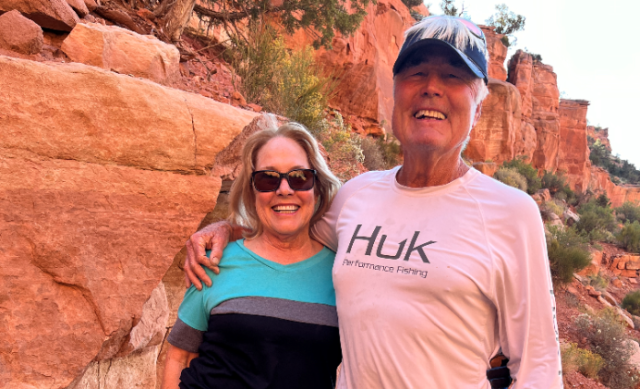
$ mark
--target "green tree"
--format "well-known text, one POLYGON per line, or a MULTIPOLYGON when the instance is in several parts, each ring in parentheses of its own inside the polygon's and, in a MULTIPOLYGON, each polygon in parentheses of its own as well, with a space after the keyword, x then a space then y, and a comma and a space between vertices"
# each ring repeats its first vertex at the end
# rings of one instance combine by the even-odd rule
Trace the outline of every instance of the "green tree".
POLYGON ((512 35, 516 32, 524 30, 526 19, 523 15, 516 14, 508 9, 508 7, 504 4, 495 5, 497 12, 488 19, 486 21, 487 25, 495 27, 496 34, 504 34, 506 39, 503 39, 503 43, 508 47, 516 43, 516 38, 512 35))
POLYGON ((415 7, 420 5, 423 4, 423 0, 402 0, 403 3, 409 8, 415 7))
POLYGON ((250 22, 263 21, 264 16, 268 14, 284 27, 289 35, 302 28, 314 33, 316 38, 313 43, 315 47, 323 46, 330 47, 336 30, 343 34, 353 34, 366 14, 365 8, 372 0, 288 0, 277 6, 272 5, 272 0, 203 0, 200 4, 194 0, 163 0, 154 12, 164 34, 172 41, 178 41, 191 13, 195 11, 196 15, 203 21, 213 26, 223 26, 229 35, 243 35, 241 27, 250 22))
POLYGON ((640 204, 638 207, 632 203, 627 201, 621 206, 615 209, 617 217, 620 220, 632 223, 635 221, 640 221, 640 204))
POLYGON ((441 3, 441 7, 445 15, 454 16, 459 16, 463 13, 461 12, 459 15, 458 9, 455 5, 453 0, 442 0, 441 3))
POLYGON ((632 223, 627 223, 618 235, 618 239, 625 249, 632 252, 640 253, 640 222, 636 221, 632 223))
POLYGON ((242 78, 241 90, 248 101, 263 106, 267 111, 276 113, 303 124, 313 132, 320 130, 329 98, 333 92, 336 82, 330 77, 323 76, 314 59, 313 50, 309 47, 293 52, 287 50, 283 40, 272 27, 250 24, 248 31, 248 40, 238 40, 236 54, 231 58, 231 62, 238 75, 242 78))

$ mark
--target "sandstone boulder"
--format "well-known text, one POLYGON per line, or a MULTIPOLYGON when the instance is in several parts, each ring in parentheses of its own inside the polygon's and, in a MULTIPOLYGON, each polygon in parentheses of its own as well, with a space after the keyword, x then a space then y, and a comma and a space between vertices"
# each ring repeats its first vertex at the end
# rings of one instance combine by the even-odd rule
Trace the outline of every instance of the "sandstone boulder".
POLYGON ((95 0, 84 0, 85 5, 90 12, 92 12, 96 10, 98 6, 95 0))
POLYGON ((242 166, 241 156, 243 148, 248 138, 255 133, 267 129, 277 129, 280 124, 277 117, 272 114, 263 114, 253 119, 251 123, 247 125, 239 135, 235 137, 231 143, 223 150, 217 154, 211 174, 214 176, 219 177, 224 181, 234 181, 237 177, 241 170, 242 166))
POLYGON ((120 73, 149 79, 159 83, 167 84, 173 81, 179 74, 179 66, 180 54, 176 47, 165 43, 152 36, 140 35, 134 32, 115 26, 106 26, 95 23, 79 24, 64 41, 62 45, 62 50, 73 61, 95 66, 120 73))
POLYGON ((17 10, 25 16, 44 28, 61 31, 71 31, 79 21, 78 17, 65 0, 0 0, 0 12, 5 12, 17 10))
POLYGON ((204 216, 213 209, 221 180, 206 174, 217 155, 256 115, 191 94, 79 64, 45 64, 0 56, 0 83, 4 91, 0 106, 0 243, 0 297, 0 320, 0 387, 63 389, 85 380, 103 379, 95 388, 151 388, 145 382, 155 382, 155 362, 168 318, 167 298, 159 284, 187 237, 194 231, 204 216), (130 366, 139 366, 137 374, 130 366))
POLYGON ((488 85, 490 92, 489 96, 485 99, 482 105, 482 114, 479 121, 471 132, 468 145, 464 152, 465 157, 475 162, 491 161, 500 166, 503 162, 513 160, 515 156, 515 139, 520 128, 521 113, 519 92, 512 84, 502 81, 490 78, 488 85))
POLYGON ((28 55, 34 55, 41 51, 43 43, 43 31, 35 22, 22 16, 19 11, 14 10, 0 15, 0 48, 9 50, 28 55))
POLYGON ((214 101, 201 96, 163 87, 148 81, 115 74, 100 69, 79 64, 45 64, 0 56, 0 77, 2 81, 3 97, 0 101, 0 147, 37 154, 48 158, 71 159, 90 163, 115 164, 145 169, 189 173, 202 173, 211 168, 216 155, 257 114, 214 101))
POLYGON ((72 8, 81 18, 87 15, 90 11, 85 3, 85 0, 66 0, 67 2, 72 8))

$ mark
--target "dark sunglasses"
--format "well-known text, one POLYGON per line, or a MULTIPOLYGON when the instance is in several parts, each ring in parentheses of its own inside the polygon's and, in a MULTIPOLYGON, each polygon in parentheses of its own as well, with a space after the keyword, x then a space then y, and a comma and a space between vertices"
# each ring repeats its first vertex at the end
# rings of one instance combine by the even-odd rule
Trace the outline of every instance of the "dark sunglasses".
POLYGON ((316 176, 316 170, 310 169, 295 169, 286 173, 282 173, 272 170, 266 170, 254 171, 252 174, 252 182, 256 191, 261 192, 271 192, 275 191, 280 187, 282 179, 286 179, 290 188, 295 191, 306 191, 311 189, 314 187, 316 176))

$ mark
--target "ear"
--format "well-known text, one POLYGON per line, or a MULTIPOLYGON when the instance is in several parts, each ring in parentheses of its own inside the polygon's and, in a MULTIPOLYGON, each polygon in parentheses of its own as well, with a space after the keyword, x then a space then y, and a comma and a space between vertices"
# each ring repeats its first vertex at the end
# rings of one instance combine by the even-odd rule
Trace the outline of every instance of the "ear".
POLYGON ((476 111, 474 115, 474 118, 471 129, 472 128, 474 128, 477 124, 480 118, 482 109, 482 102, 481 102, 477 105, 476 110, 476 111))

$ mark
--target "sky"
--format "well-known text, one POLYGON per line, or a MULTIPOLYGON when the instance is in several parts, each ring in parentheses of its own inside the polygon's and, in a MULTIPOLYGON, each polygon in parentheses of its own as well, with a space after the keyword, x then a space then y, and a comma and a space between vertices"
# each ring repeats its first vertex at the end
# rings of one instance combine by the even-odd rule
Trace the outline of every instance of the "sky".
MULTIPOLYGON (((525 30, 515 33, 517 42, 515 47, 511 46, 505 65, 517 48, 541 55, 543 63, 553 66, 558 80, 558 87, 563 98, 588 100, 590 104, 587 116, 589 124, 608 127, 613 153, 631 162, 640 170, 640 123, 636 122, 635 115, 640 112, 640 24, 637 19, 640 14, 640 0, 535 0, 466 0, 463 5, 471 21, 483 25, 489 17, 496 12, 495 5, 504 3, 512 11, 526 17, 525 30)), ((433 14, 442 14, 439 0, 424 0, 433 14)), ((459 9, 463 0, 456 0, 455 4, 459 9)))

